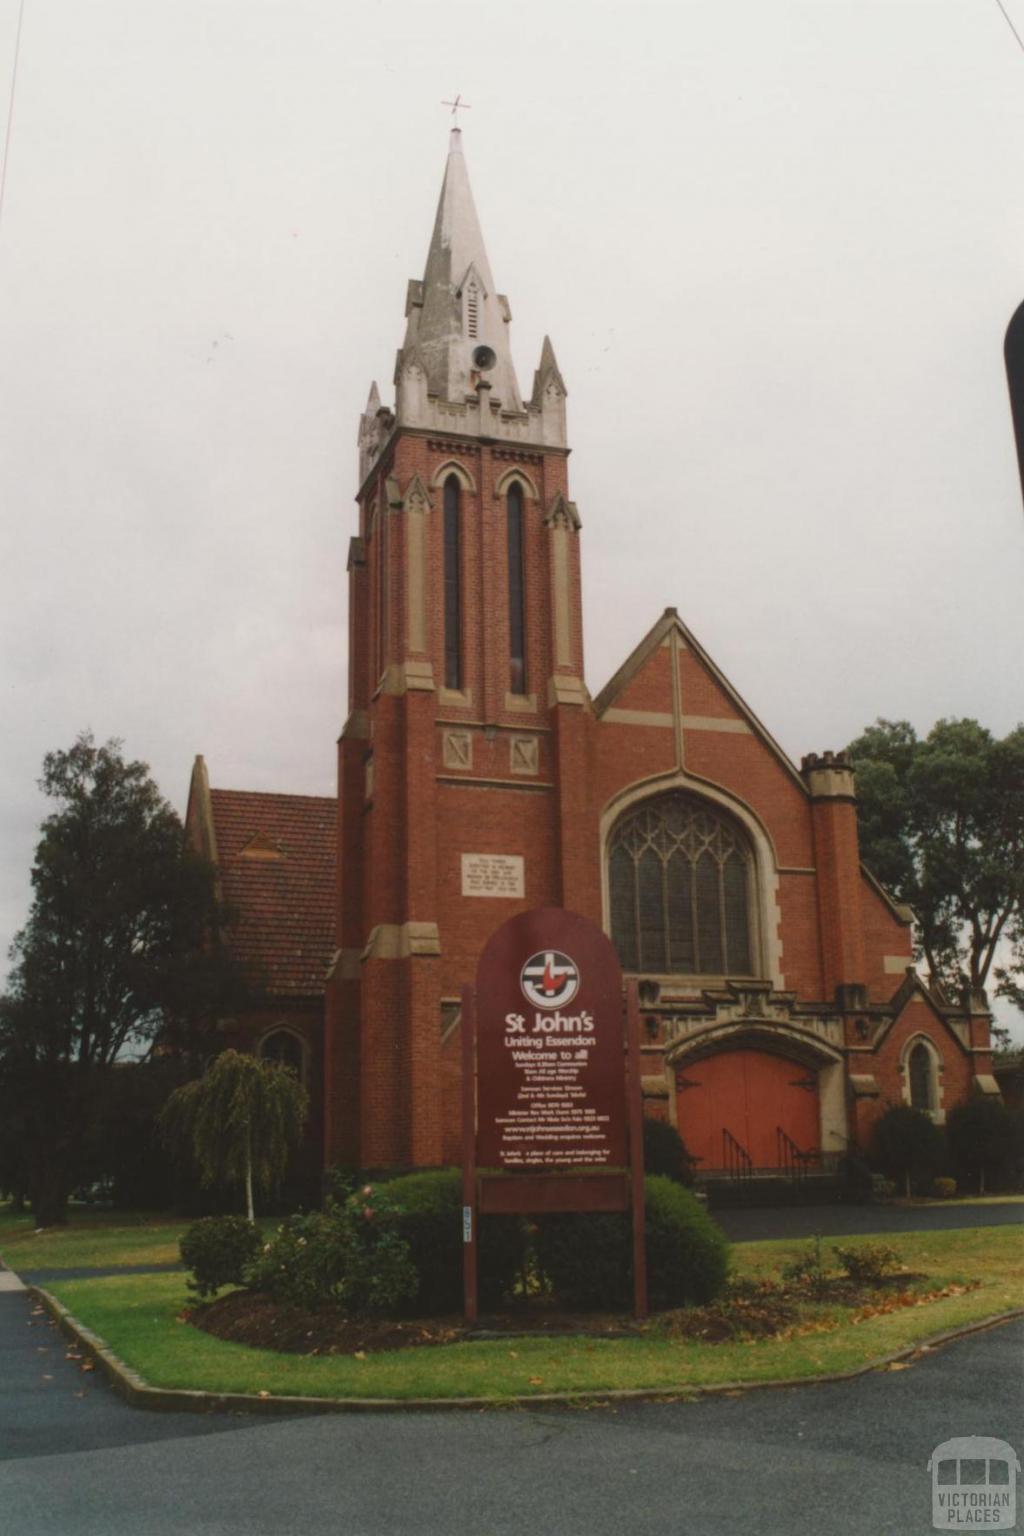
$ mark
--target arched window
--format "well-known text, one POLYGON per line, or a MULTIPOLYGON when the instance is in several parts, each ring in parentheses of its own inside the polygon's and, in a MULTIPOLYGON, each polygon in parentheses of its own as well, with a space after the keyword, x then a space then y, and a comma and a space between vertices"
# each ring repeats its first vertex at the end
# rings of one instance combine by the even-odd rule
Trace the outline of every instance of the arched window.
POLYGON ((908 1060, 908 1069, 911 1107, 930 1113, 935 1107, 933 1088, 933 1064, 931 1054, 927 1046, 919 1041, 911 1050, 908 1060))
POLYGON ((450 474, 444 482, 444 608, 445 687, 456 690, 462 688, 460 511, 460 483, 455 474, 450 474))
POLYGON ((507 494, 508 605, 509 615, 509 692, 521 695, 526 693, 525 642, 524 536, 523 517, 523 493, 521 485, 513 480, 507 494))
POLYGON ((377 540, 377 644, 378 676, 383 673, 388 661, 389 626, 388 515, 387 501, 382 496, 377 512, 376 526, 377 540))
POLYGON ((304 1081, 304 1051, 301 1039, 289 1029, 277 1029, 263 1037, 259 1045, 260 1056, 288 1067, 294 1072, 300 1081, 304 1081))
POLYGON ((752 853, 737 823, 703 800, 680 791, 649 799, 628 810, 613 827, 608 847, 611 934, 625 970, 666 974, 749 975, 753 973, 750 912, 754 866, 752 853))

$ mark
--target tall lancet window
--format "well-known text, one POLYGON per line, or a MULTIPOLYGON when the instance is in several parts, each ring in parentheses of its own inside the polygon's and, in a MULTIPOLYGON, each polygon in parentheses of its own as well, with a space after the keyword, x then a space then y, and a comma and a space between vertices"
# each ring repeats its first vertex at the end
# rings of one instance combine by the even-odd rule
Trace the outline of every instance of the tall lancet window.
POLYGON ((382 675, 388 663, 389 621, 388 522, 387 501, 382 497, 377 509, 376 519, 377 565, 377 646, 378 676, 382 675))
POLYGON ((509 692, 521 695, 527 692, 525 656, 524 530, 523 525, 523 494, 521 484, 513 481, 507 494, 508 599, 509 619, 509 692))
POLYGON ((461 689, 463 680, 461 628, 460 483, 453 473, 446 480, 444 486, 444 618, 445 686, 450 689, 461 689))
POLYGON ((913 1108, 929 1112, 934 1108, 932 1081, 933 1074, 931 1053, 923 1043, 917 1043, 912 1049, 909 1056, 909 1069, 910 1103, 913 1108))

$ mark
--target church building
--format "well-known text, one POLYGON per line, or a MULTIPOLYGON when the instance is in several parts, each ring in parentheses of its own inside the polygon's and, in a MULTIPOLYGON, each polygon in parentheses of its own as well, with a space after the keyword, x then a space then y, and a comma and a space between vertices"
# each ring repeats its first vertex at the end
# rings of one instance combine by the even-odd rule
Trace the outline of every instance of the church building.
POLYGON ((210 789, 203 759, 196 760, 187 816, 188 836, 214 860, 237 920, 226 940, 250 967, 260 993, 251 1013, 223 1025, 226 1041, 291 1061, 314 1095, 322 1162, 372 1168, 454 1164, 460 1157, 460 992, 492 931, 517 911, 563 906, 604 926, 641 995, 645 1112, 677 1125, 700 1173, 829 1167, 854 1143, 865 1147, 873 1122, 889 1103, 911 1103, 938 1120, 975 1091, 996 1092, 984 1004, 953 1006, 914 973, 910 910, 894 903, 859 860, 854 775, 843 755, 826 751, 793 764, 673 608, 660 613, 612 678, 593 695, 585 681, 581 600, 583 520, 569 490, 566 382, 547 338, 527 396, 521 394, 510 345, 511 306, 495 285, 455 128, 422 279, 410 280, 391 404, 373 386, 359 427, 358 512, 348 549, 348 712, 338 744, 338 800, 210 789))

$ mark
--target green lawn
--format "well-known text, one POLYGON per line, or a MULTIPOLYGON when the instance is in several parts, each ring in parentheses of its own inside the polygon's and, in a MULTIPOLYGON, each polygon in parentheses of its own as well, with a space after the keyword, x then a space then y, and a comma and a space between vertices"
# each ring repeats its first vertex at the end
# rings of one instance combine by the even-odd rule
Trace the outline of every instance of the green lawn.
MULTIPOLYGON (((174 1275, 55 1282, 48 1288, 151 1385, 216 1391, 375 1398, 486 1396, 505 1398, 556 1391, 587 1392, 632 1388, 686 1389, 726 1382, 753 1383, 781 1377, 801 1378, 851 1369, 940 1333, 1024 1304, 1022 1236, 1015 1230, 989 1228, 893 1237, 841 1239, 845 1247, 879 1240, 896 1249, 909 1269, 926 1271, 933 1286, 980 1280, 980 1288, 916 1307, 826 1329, 842 1313, 836 1308, 821 1308, 822 1331, 750 1343, 714 1345, 666 1340, 655 1331, 637 1339, 511 1339, 388 1352, 366 1357, 294 1357, 224 1342, 191 1328, 178 1317, 188 1298, 182 1278, 174 1275)), ((771 1273, 806 1244, 774 1241, 733 1248, 734 1269, 737 1274, 771 1273)))
POLYGON ((8 1208, 0 1208, 0 1257, 14 1270, 52 1269, 169 1263, 179 1261, 178 1238, 188 1222, 179 1216, 117 1213, 102 1209, 74 1209, 68 1226, 36 1232, 32 1214, 15 1214, 8 1208))

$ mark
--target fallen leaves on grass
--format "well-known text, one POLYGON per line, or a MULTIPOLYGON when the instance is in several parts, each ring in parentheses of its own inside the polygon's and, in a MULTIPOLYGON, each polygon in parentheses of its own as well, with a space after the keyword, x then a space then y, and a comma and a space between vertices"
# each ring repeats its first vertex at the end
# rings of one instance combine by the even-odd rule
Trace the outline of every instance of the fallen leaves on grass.
POLYGON ((924 1305, 953 1296, 961 1295, 978 1288, 979 1281, 971 1284, 951 1284, 941 1288, 923 1292, 902 1292, 886 1297, 861 1308, 850 1317, 849 1321, 855 1325, 874 1317, 893 1313, 902 1309, 924 1305))

